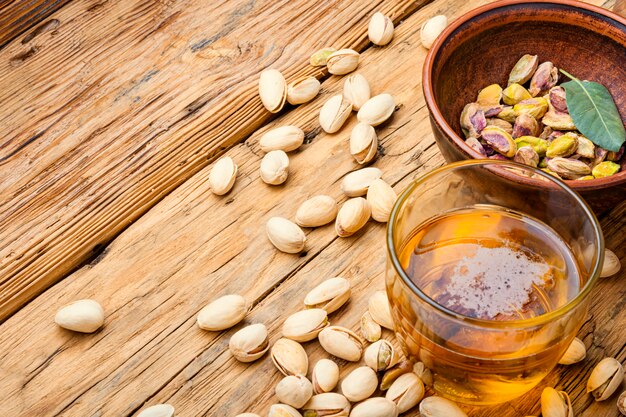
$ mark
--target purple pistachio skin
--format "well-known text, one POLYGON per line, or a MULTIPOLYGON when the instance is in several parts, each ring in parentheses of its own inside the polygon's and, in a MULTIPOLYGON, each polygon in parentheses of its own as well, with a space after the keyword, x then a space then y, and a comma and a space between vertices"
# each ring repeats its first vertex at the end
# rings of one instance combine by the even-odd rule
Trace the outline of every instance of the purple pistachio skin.
POLYGON ((509 135, 501 129, 497 128, 498 131, 494 131, 493 127, 490 127, 490 129, 483 130, 482 134, 482 138, 497 152, 506 156, 510 157, 514 156, 516 150, 514 147, 516 146, 509 135))
POLYGON ((521 114, 516 118, 515 123, 513 128, 512 137, 517 138, 523 136, 531 136, 536 137, 539 133, 540 128, 539 124, 535 118, 526 114, 521 114))
POLYGON ((469 137, 465 142, 466 144, 479 153, 484 156, 487 156, 485 149, 478 139, 477 139, 473 137, 469 137))
POLYGON ((557 84, 559 76, 558 69, 554 67, 553 63, 548 61, 539 65, 531 80, 529 91, 534 97, 549 90, 557 84))
POLYGON ((568 110, 566 100, 566 93, 564 88, 560 86, 551 89, 549 95, 550 103, 554 108, 556 112, 563 113, 569 113, 568 110))

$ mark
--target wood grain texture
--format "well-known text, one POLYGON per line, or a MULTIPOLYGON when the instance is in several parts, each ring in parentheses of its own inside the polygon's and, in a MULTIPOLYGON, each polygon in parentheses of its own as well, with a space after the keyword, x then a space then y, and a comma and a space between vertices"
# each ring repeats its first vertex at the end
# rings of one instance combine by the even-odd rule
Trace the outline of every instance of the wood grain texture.
POLYGON ((54 30, 58 25, 58 20, 54 19, 45 20, 50 16, 72 0, 8 0, 0 3, 0 49, 7 45, 8 43, 22 35, 21 42, 25 43, 46 31, 54 30))
MULTIPOLYGON (((263 322, 269 327, 272 341, 276 340, 284 317, 300 308, 305 292, 321 281, 336 274, 347 277, 354 287, 351 302, 331 317, 333 323, 355 328, 372 291, 382 288, 385 257, 384 226, 371 222, 364 231, 348 239, 336 238, 332 225, 307 231, 307 252, 302 256, 279 254, 266 240, 263 223, 274 214, 292 218, 300 202, 312 195, 325 192, 340 200, 339 179, 357 167, 347 152, 347 139, 355 118, 337 134, 327 136, 318 129, 317 112, 327 98, 341 90, 343 79, 332 76, 323 83, 323 94, 312 102, 295 109, 254 133, 250 139, 226 152, 241 166, 235 189, 223 198, 211 194, 206 180, 209 168, 202 169, 126 230, 95 261, 49 289, 0 326, 0 400, 2 415, 118 416, 135 414, 142 406, 169 401, 181 416, 233 416, 242 411, 254 411, 264 416, 274 399, 273 388, 280 376, 267 356, 252 365, 238 364, 227 351, 228 338, 240 327, 221 333, 202 332, 195 324, 196 313, 212 298, 230 292, 242 293, 254 306, 245 323, 263 322), (289 123, 301 126, 308 135, 302 150, 291 155, 291 174, 285 186, 271 187, 261 183, 258 172, 261 154, 256 140, 268 128, 289 123), (53 326, 52 317, 59 306, 78 298, 96 298, 108 311, 104 329, 92 335, 76 335, 53 326)), ((427 17, 441 12, 454 17, 482 2, 437 1, 402 22, 390 47, 367 49, 358 72, 366 76, 375 92, 392 92, 400 106, 391 120, 378 130, 384 156, 374 164, 385 172, 384 178, 400 190, 421 173, 443 163, 434 143, 421 93, 421 66, 426 52, 419 44, 419 27, 427 17)), ((613 400, 594 404, 584 392, 585 375, 604 354, 626 361, 623 336, 618 330, 626 324, 623 300, 626 289, 626 275, 623 270, 617 277, 603 280, 593 292, 594 301, 589 320, 580 334, 589 349, 589 357, 583 364, 556 370, 545 382, 565 389, 573 395, 577 415, 618 417, 613 400)), ((602 221, 608 243, 626 264, 626 204, 602 221)), ((513 417, 536 414, 539 388, 517 402, 490 409, 470 410, 470 416, 513 417)), ((306 344, 312 363, 326 355, 315 342, 306 344)), ((352 367, 342 366, 343 375, 352 367)))
POLYGON ((366 22, 375 9, 383 10, 399 21, 427 0, 325 1, 309 0, 202 2, 188 0, 130 1, 84 0, 72 2, 53 16, 60 23, 54 31, 44 31, 26 43, 16 40, 0 51, 0 137, 0 225, 0 321, 69 272, 93 258, 115 236, 177 186, 210 162, 211 158, 246 137, 271 117, 257 99, 258 72, 267 67, 279 68, 290 80, 305 73, 323 76, 321 70, 303 66, 312 52, 323 46, 364 48, 366 22))

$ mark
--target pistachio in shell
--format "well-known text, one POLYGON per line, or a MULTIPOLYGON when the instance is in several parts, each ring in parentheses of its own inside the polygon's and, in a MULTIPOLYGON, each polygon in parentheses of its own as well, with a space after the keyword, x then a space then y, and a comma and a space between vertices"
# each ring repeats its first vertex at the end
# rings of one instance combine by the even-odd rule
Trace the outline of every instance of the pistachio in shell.
POLYGON ((397 405, 399 413, 404 413, 418 404, 423 398, 425 391, 424 385, 420 378, 413 373, 407 373, 398 377, 393 383, 386 393, 386 398, 392 401, 397 405))
POLYGON ((376 221, 384 223, 388 221, 392 210, 397 199, 397 195, 391 186, 381 179, 380 178, 373 180, 368 188, 367 195, 367 200, 370 205, 372 218, 376 221))
POLYGON ((361 366, 353 370, 345 377, 341 383, 341 393, 351 402, 358 402, 370 397, 376 390, 378 383, 378 378, 376 372, 369 367, 365 366, 361 366))
POLYGON ((600 276, 604 278, 612 276, 618 273, 621 269, 621 265, 620 260, 614 252, 608 249, 605 249, 604 263, 602 269, 600 276))
POLYGON ((380 389, 384 391, 389 389, 393 382, 402 375, 409 373, 413 371, 414 363, 408 359, 402 360, 392 367, 386 370, 381 378, 380 389))
POLYGON ((488 126, 483 129, 481 135, 482 139, 496 151, 506 157, 510 158, 514 156, 517 150, 516 144, 511 135, 502 129, 496 126, 488 126))
POLYGON ((304 248, 306 240, 306 236, 300 227, 289 220, 282 217, 271 217, 266 224, 266 233, 271 243, 279 250, 283 252, 292 254, 301 252, 304 248))
POLYGON ((579 338, 575 337, 570 344, 563 356, 559 359, 558 363, 562 365, 569 365, 577 363, 583 360, 586 356, 586 348, 583 342, 579 338))
POLYGON ((537 68, 538 64, 538 56, 536 55, 525 54, 518 60, 511 71, 509 75, 508 84, 509 86, 515 83, 519 84, 523 84, 531 79, 537 68))
POLYGON ((371 18, 368 27, 368 36, 371 42, 376 45, 381 46, 387 45, 392 40, 394 31, 394 24, 390 18, 380 12, 376 12, 371 18))
POLYGON ((460 124, 464 134, 465 134, 466 138, 471 137, 478 137, 482 131, 487 125, 486 117, 485 117, 483 109, 476 103, 469 103, 464 108, 460 117, 460 124))
POLYGON ((314 394, 320 394, 326 392, 331 392, 337 385, 339 378, 339 369, 336 363, 329 359, 320 359, 315 365, 312 372, 311 378, 314 394))
POLYGON ((267 328, 262 324, 254 324, 245 327, 236 332, 231 338, 229 342, 229 349, 233 356, 241 362, 251 362, 257 360, 267 352, 269 348, 269 342, 267 328))
POLYGON ((514 105, 524 100, 532 98, 532 96, 521 84, 513 83, 503 90, 502 97, 503 102, 508 105, 514 105))
POLYGON ((92 333, 101 328, 104 323, 105 315, 103 308, 97 301, 90 299, 81 299, 73 302, 59 309, 55 315, 54 320, 57 325, 68 330, 84 333, 92 333))
POLYGON ((201 329, 211 331, 219 331, 227 329, 242 321, 250 308, 246 301, 242 296, 235 294, 231 294, 220 297, 201 309, 197 317, 197 324, 201 329))
POLYGON ((234 185, 238 171, 238 167, 231 157, 226 156, 219 159, 214 165, 210 171, 208 181, 212 192, 216 195, 223 195, 228 193, 234 185))
POLYGON ((553 388, 547 387, 542 391, 541 398, 541 404, 542 416, 547 417, 574 417, 573 410, 569 396, 565 391, 557 391, 553 388))
POLYGON ((272 347, 270 353, 271 359, 278 370, 285 376, 294 375, 306 375, 308 368, 308 357, 303 347, 297 342, 290 339, 282 338, 276 341, 272 347))
POLYGON ((302 417, 302 414, 296 409, 289 405, 285 404, 273 404, 270 408, 268 413, 268 417, 302 417))
POLYGON ((293 105, 302 104, 310 101, 317 96, 321 87, 320 81, 316 78, 312 76, 308 76, 295 81, 289 84, 287 92, 287 101, 293 105))
POLYGON ((378 138, 373 127, 365 123, 358 123, 353 129, 350 136, 349 146, 351 155, 352 155, 358 164, 366 164, 372 161, 376 157, 378 148, 378 138))
POLYGON ((267 153, 263 158, 260 165, 260 176, 263 182, 270 185, 279 185, 285 182, 287 179, 289 171, 289 158, 285 152, 281 150, 275 150, 267 153))
POLYGON ((311 382, 304 376, 300 375, 290 375, 283 378, 277 385, 275 389, 275 393, 277 398, 281 403, 286 404, 295 408, 298 409, 305 405, 312 396, 313 394, 313 390, 311 382))
POLYGON ((334 277, 324 281, 307 293, 304 300, 304 304, 306 308, 323 309, 329 314, 335 311, 349 300, 351 293, 350 285, 349 281, 341 277, 334 277))
POLYGON ((602 401, 608 399, 621 385, 624 379, 624 371, 623 367, 619 361, 613 358, 607 357, 600 361, 593 369, 587 383, 586 389, 587 393, 591 393, 596 401, 602 401))
POLYGON ((364 360, 367 366, 368 366, 377 372, 386 370, 392 367, 399 362, 400 357, 392 344, 383 338, 367 347, 364 354, 364 360))
POLYGON ((626 416, 626 391, 625 391, 621 393, 617 401, 617 405, 618 409, 622 415, 626 416))
POLYGON ((337 393, 327 392, 328 393, 315 394, 302 408, 304 417, 348 417, 350 414, 351 406, 349 401, 342 395, 337 393))
POLYGON ((371 92, 369 84, 365 77, 360 74, 350 74, 344 82, 343 93, 344 97, 352 104, 352 109, 358 111, 364 103, 368 101, 371 97, 371 92))
POLYGON ((272 113, 277 113, 283 108, 287 97, 287 83, 281 72, 275 69, 269 69, 261 72, 259 80, 259 93, 263 106, 272 113))
POLYGON ((389 301, 386 293, 384 290, 380 290, 373 293, 368 302, 368 309, 374 321, 380 325, 390 330, 394 331, 394 325, 391 313, 389 301))
POLYGON ((298 149, 303 143, 305 134, 299 127, 291 125, 287 125, 286 126, 282 126, 270 130, 264 133, 259 140, 259 144, 262 151, 267 153, 276 150, 281 150, 285 152, 289 152, 298 149))
POLYGON ((354 362, 359 361, 363 353, 363 342, 360 337, 350 330, 346 328, 338 326, 331 326, 325 328, 319 333, 318 338, 321 345, 328 353, 342 359, 354 362))
POLYGON ((383 123, 390 118, 394 111, 396 105, 395 100, 391 94, 383 93, 369 99, 362 105, 357 114, 357 118, 359 122, 370 124, 372 126, 377 126, 383 123))
POLYGON ((319 117, 319 123, 323 130, 328 133, 334 133, 339 131, 351 113, 352 109, 352 105, 342 94, 338 94, 326 101, 320 110, 319 117))
POLYGON ((432 386, 433 382, 433 376, 431 370, 422 362, 416 362, 413 367, 413 371, 422 381, 426 386, 432 386))
POLYGON ((467 417, 467 414, 454 403, 451 401, 439 396, 430 396, 422 400, 419 405, 420 417, 467 417))
POLYGON ((546 93, 557 84, 559 77, 559 72, 552 62, 547 61, 538 66, 534 74, 531 79, 529 91, 533 97, 546 93))
POLYGON ((422 45, 429 50, 437 38, 443 31, 447 27, 448 23, 448 18, 444 15, 438 15, 431 18, 424 22, 420 30, 420 36, 422 45))
POLYGON ((524 136, 531 136, 536 137, 541 133, 540 127, 538 122, 535 118, 530 116, 526 114, 522 114, 516 117, 515 123, 512 130, 512 137, 516 138, 524 136))
POLYGON ((369 311, 366 311, 361 318, 360 323, 360 332, 364 339, 371 343, 378 341, 381 337, 382 333, 382 329, 380 325, 373 320, 369 311))
POLYGON ((317 308, 315 309, 308 309, 297 312, 288 317, 283 324, 282 329, 282 336, 300 342, 305 342, 315 339, 321 330, 329 325, 327 314, 325 310, 317 308))
POLYGON ((349 173, 344 177, 341 183, 341 189, 344 194, 349 197, 358 197, 366 194, 371 183, 375 180, 381 178, 383 173, 380 169, 373 167, 365 167, 367 168, 362 168, 349 173))
POLYGON ((157 404, 144 409, 140 412, 137 417, 170 417, 174 416, 175 409, 172 405, 168 404, 157 404))
POLYGON ((327 58, 326 65, 329 73, 336 75, 342 75, 347 74, 355 70, 359 63, 360 54, 352 49, 342 49, 330 54, 327 58))
POLYGON ((335 223, 335 231, 339 237, 347 237, 352 235, 361 229, 368 221, 371 215, 371 208, 367 200, 361 197, 349 198, 340 208, 335 223))
POLYGON ((295 218, 295 222, 302 227, 317 227, 322 226, 335 220, 338 211, 338 207, 334 198, 326 195, 318 195, 310 198, 301 204, 296 213, 295 218))
POLYGON ((356 405, 350 414, 351 417, 397 417, 399 413, 398 408, 394 402, 384 397, 372 397, 356 405))

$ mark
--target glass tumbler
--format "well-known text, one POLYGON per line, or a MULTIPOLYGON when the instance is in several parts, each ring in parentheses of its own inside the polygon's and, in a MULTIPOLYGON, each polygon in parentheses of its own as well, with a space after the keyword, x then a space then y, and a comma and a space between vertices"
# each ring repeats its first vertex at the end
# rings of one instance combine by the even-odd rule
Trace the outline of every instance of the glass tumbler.
MULTIPOLYGON (((400 196, 391 214, 387 232, 388 259, 386 277, 386 286, 397 336, 407 356, 416 361, 422 361, 433 373, 434 391, 457 402, 475 405, 490 405, 508 401, 520 396, 534 387, 552 370, 579 330, 587 315, 591 289, 598 279, 604 256, 604 244, 600 226, 594 214, 581 197, 560 180, 540 170, 508 161, 472 160, 450 164, 427 173, 412 183, 400 196), (575 284, 571 293, 552 309, 529 317, 522 316, 504 319, 470 314, 435 300, 431 278, 450 270, 455 265, 447 265, 445 270, 439 264, 458 262, 455 254, 438 245, 459 237, 460 232, 503 235, 498 229, 500 224, 475 215, 486 210, 526 219, 556 237, 567 251, 570 261, 570 276, 575 284), (475 220, 451 227, 442 227, 424 247, 431 247, 428 257, 410 259, 419 249, 413 249, 416 233, 443 216, 456 216, 456 212, 475 220)), ((529 233, 522 239, 524 244, 543 246, 541 233, 529 233)), ((506 282, 516 279, 515 271, 504 269, 490 278, 506 282)), ((478 303, 475 307, 487 311, 502 303, 497 292, 488 305, 478 303)), ((469 286, 466 296, 471 299, 483 290, 478 286, 469 286)), ((497 267, 498 255, 487 260, 497 267)), ((449 285, 458 277, 448 277, 445 282, 449 285)), ((503 286, 502 298, 507 294, 503 286)))

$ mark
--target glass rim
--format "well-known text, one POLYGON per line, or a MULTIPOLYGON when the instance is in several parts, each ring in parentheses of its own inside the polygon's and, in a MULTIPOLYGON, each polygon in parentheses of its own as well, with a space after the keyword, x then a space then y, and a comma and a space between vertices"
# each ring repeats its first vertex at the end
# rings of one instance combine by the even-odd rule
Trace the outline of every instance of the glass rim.
POLYGON ((589 206, 579 194, 571 188, 563 181, 539 169, 510 161, 477 159, 449 163, 425 173, 413 181, 401 194, 394 205, 387 226, 387 252, 395 271, 406 285, 423 301, 439 312, 454 319, 482 327, 497 328, 521 328, 542 325, 563 316, 582 302, 589 294, 594 285, 599 278, 604 258, 604 240, 602 230, 597 218, 589 206), (527 170, 539 175, 556 185, 572 197, 582 208, 586 216, 591 220, 598 249, 596 258, 591 270, 590 277, 576 296, 555 310, 532 318, 507 321, 497 321, 470 317, 456 312, 438 303, 422 291, 408 276, 400 264, 394 242, 395 226, 401 208, 417 186, 442 173, 460 168, 473 166, 484 167, 491 165, 527 170))

